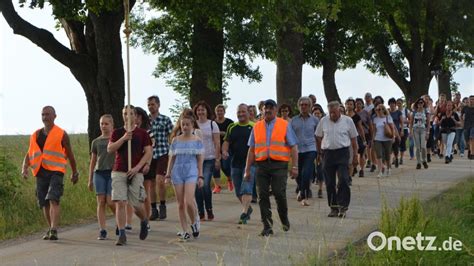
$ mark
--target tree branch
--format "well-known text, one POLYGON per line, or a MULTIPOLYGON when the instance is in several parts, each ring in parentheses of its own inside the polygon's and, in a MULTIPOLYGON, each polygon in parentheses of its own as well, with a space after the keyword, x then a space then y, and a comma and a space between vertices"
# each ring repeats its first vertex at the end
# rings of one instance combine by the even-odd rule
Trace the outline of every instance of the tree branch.
POLYGON ((11 0, 0 0, 0 10, 6 21, 13 30, 14 34, 21 35, 37 45, 58 61, 69 68, 73 68, 78 57, 69 49, 56 40, 50 31, 38 28, 21 18, 15 10, 11 0))
POLYGON ((78 21, 63 18, 59 19, 66 33, 70 42, 71 49, 77 53, 87 53, 86 47, 86 43, 84 32, 84 23, 78 21))
POLYGON ((409 83, 400 72, 397 67, 393 61, 388 49, 389 45, 384 41, 383 36, 378 35, 373 39, 372 43, 378 54, 383 65, 385 70, 390 77, 399 87, 406 94, 409 83))
POLYGON ((412 51, 403 37, 399 28, 392 14, 391 14, 389 15, 388 15, 387 19, 390 29, 391 34, 397 43, 405 57, 410 62, 412 62, 412 51))

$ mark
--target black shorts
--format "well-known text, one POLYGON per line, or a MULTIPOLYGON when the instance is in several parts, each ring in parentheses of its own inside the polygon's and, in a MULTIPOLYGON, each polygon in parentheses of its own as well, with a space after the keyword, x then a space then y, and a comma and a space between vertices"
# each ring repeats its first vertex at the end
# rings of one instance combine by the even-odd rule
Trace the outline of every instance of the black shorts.
POLYGON ((156 165, 158 160, 156 159, 152 159, 150 166, 149 171, 145 176, 144 174, 144 180, 155 180, 156 178, 156 165))
POLYGON ((51 200, 55 201, 59 203, 64 191, 64 185, 63 181, 64 177, 64 174, 56 172, 46 171, 40 171, 36 177, 36 194, 39 207, 42 208, 49 206, 49 201, 51 200))

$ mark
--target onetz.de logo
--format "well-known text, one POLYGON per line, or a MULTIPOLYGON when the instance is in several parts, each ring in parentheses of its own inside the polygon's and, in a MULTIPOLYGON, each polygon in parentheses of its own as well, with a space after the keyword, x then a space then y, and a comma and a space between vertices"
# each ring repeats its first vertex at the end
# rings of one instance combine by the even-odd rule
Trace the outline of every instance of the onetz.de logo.
POLYGON ((370 234, 367 239, 367 243, 370 249, 374 251, 380 251, 384 249, 391 250, 395 250, 399 251, 404 250, 410 251, 416 249, 420 251, 462 251, 462 242, 451 237, 443 241, 441 246, 437 247, 435 244, 437 237, 435 236, 422 236, 421 232, 417 233, 416 237, 407 236, 402 239, 397 236, 391 236, 387 238, 382 232, 376 231, 370 234))

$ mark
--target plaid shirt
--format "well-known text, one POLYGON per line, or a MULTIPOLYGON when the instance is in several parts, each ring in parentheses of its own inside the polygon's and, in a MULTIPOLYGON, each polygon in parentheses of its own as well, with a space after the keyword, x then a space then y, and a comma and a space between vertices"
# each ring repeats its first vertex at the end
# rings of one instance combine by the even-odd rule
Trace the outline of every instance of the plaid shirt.
POLYGON ((160 114, 157 118, 151 121, 151 132, 153 135, 155 140, 155 144, 153 148, 153 159, 157 159, 162 156, 168 154, 169 150, 169 142, 168 138, 170 133, 172 132, 173 126, 172 122, 169 117, 164 115, 160 114))

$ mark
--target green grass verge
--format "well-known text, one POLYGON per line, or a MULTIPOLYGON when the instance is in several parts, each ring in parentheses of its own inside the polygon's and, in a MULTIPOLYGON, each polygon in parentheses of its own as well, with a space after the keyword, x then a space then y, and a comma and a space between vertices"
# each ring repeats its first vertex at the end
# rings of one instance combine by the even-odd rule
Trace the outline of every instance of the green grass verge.
MULTIPOLYGON (((445 240, 451 239, 462 241, 462 251, 421 251, 416 248, 411 251, 404 250, 400 251, 390 250, 386 247, 380 251, 372 251, 368 246, 366 238, 357 244, 348 246, 345 252, 329 259, 318 259, 314 255, 310 261, 312 265, 324 265, 328 264, 337 265, 471 265, 474 261, 474 176, 466 181, 462 182, 445 193, 423 204, 418 198, 402 199, 399 206, 394 209, 390 209, 384 204, 378 231, 382 232, 386 237, 397 236, 402 239, 407 236, 416 237, 418 232, 423 236, 437 236, 433 246, 442 247, 445 240)), ((377 246, 382 242, 378 237, 372 242, 377 246)), ((427 246, 428 241, 423 241, 423 246, 427 246)))

